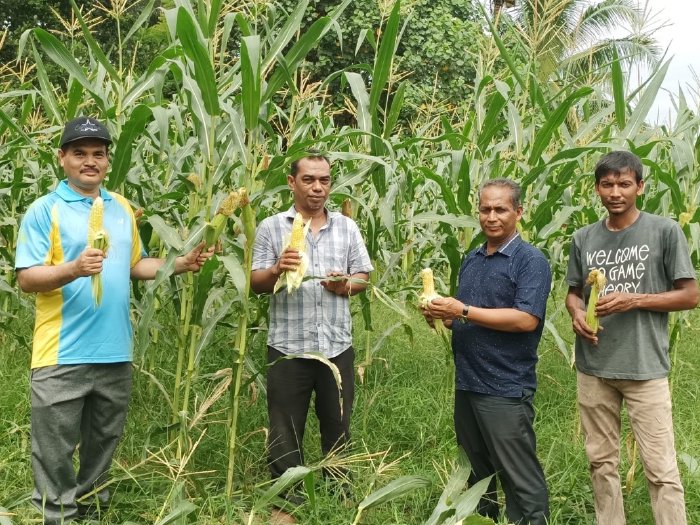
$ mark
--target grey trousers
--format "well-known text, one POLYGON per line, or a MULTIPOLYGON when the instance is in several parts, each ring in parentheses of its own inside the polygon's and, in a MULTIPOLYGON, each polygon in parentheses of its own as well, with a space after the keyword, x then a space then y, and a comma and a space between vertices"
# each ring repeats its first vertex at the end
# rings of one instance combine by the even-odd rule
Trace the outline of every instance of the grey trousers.
MULTIPOLYGON (((78 500, 106 481, 114 452, 123 431, 132 382, 132 363, 113 363, 111 364, 61 365, 44 367, 33 370, 31 376, 31 426, 32 464, 35 486, 31 502, 43 512, 45 525, 67 523, 78 516, 78 500), (76 477, 72 458, 79 442, 79 470, 76 477)), ((106 489, 94 496, 103 504, 107 503, 110 494, 106 489)))
MULTIPOLYGON (((548 493, 544 474, 536 454, 536 442, 533 426, 534 412, 532 404, 534 391, 526 390, 521 398, 507 398, 457 390, 455 394, 455 410, 454 417, 457 440, 467 454, 472 466, 472 473, 469 480, 470 485, 491 475, 497 474, 505 495, 506 513, 509 523, 520 525, 546 525, 549 518, 548 493)), ((497 521, 499 513, 496 494, 496 477, 494 477, 478 508, 479 513, 497 521)))

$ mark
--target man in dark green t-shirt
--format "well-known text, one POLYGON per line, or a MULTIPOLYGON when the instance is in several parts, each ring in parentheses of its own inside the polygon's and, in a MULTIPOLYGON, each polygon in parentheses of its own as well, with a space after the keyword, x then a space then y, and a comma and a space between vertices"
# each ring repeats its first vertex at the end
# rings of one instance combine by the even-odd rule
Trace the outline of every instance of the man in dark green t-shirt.
POLYGON ((668 312, 694 308, 698 303, 698 290, 695 271, 690 260, 686 239, 677 223, 672 220, 642 212, 636 206, 636 198, 643 193, 642 166, 639 158, 628 152, 619 151, 606 154, 597 164, 595 170, 595 189, 608 213, 606 218, 575 232, 571 246, 567 277, 569 288, 566 300, 576 338, 576 358, 579 407, 592 480, 597 524, 602 525, 623 525, 625 521, 619 472, 621 404, 624 400, 645 469, 656 524, 686 525, 684 493, 677 467, 668 381, 669 363, 668 312), (601 329, 596 333, 586 321, 586 302, 590 293, 587 277, 594 268, 606 276, 595 310, 601 329))

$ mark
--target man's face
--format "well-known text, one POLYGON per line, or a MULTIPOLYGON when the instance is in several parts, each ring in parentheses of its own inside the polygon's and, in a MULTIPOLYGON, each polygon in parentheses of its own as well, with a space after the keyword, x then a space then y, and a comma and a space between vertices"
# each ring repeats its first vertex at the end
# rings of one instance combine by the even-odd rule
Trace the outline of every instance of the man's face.
POLYGON ((99 188, 106 175, 109 164, 108 152, 106 144, 100 140, 86 139, 81 139, 66 145, 65 150, 59 150, 58 154, 60 164, 64 171, 69 185, 77 192, 87 196, 96 196, 99 192, 99 188))
POLYGON ((642 194, 644 185, 643 181, 637 182, 635 173, 626 168, 618 173, 611 172, 601 177, 596 184, 596 192, 600 197, 602 203, 611 216, 619 216, 624 215, 631 210, 636 208, 636 197, 642 194))
POLYGON ((331 188, 330 166, 324 159, 312 159, 306 158, 299 161, 296 176, 288 175, 288 183, 293 193, 294 197, 295 206, 297 210, 306 216, 314 215, 324 208, 326 202, 331 188))
POLYGON ((490 243, 495 244, 501 244, 514 234, 516 227, 516 223, 522 218, 522 207, 513 208, 511 188, 499 186, 489 186, 481 190, 479 208, 479 219, 482 230, 490 243))

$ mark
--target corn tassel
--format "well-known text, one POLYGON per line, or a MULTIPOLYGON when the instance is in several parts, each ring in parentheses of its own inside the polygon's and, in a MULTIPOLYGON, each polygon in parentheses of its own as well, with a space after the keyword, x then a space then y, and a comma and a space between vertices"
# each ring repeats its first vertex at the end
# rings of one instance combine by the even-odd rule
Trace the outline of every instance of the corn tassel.
MULTIPOLYGON (((94 201, 90 211, 88 223, 88 247, 99 249, 106 255, 109 247, 109 242, 107 233, 103 228, 104 203, 102 198, 98 196, 94 201)), ((92 287, 92 295, 95 304, 98 308, 101 304, 103 293, 103 289, 101 273, 91 275, 92 287)))
POLYGON ((285 247, 285 250, 289 248, 296 250, 301 257, 300 265, 294 270, 288 270, 283 272, 279 277, 272 292, 276 293, 283 285, 287 287, 287 292, 292 293, 301 286, 308 264, 308 257, 306 247, 306 237, 311 224, 310 218, 305 225, 303 217, 300 213, 296 213, 293 223, 289 241, 285 247))
MULTIPOLYGON (((419 305, 424 308, 428 308, 430 303, 435 299, 443 297, 435 292, 433 271, 429 268, 424 268, 420 273, 422 279, 423 289, 422 293, 419 297, 419 305)), ((445 346, 449 353, 451 351, 451 338, 448 330, 444 325, 443 321, 439 319, 433 319, 433 325, 435 330, 442 339, 445 346)))
POLYGON ((591 289, 587 307, 586 322, 594 333, 599 332, 599 318, 596 316, 595 311, 599 295, 606 283, 605 275, 599 269, 592 269, 587 279, 587 283, 591 285, 591 289))

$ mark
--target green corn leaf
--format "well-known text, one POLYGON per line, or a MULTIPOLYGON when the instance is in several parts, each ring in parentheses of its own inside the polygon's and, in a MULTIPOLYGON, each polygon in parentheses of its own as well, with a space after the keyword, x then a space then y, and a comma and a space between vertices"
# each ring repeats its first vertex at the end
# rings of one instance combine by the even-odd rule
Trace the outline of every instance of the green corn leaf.
POLYGON ((33 34, 43 50, 53 61, 65 70, 87 90, 93 95, 95 101, 102 111, 106 111, 107 107, 104 100, 97 94, 94 87, 86 76, 84 71, 64 45, 55 37, 43 29, 39 28, 32 29, 33 34))
POLYGON ((179 38, 186 56, 192 61, 194 68, 194 78, 200 90, 204 107, 209 115, 214 116, 219 114, 220 109, 215 72, 205 43, 202 40, 193 19, 185 8, 178 8, 176 25, 178 38, 179 38))
POLYGON ((126 44, 147 21, 150 17, 153 11, 155 0, 149 0, 148 4, 142 8, 140 13, 138 17, 132 25, 130 29, 122 41, 122 45, 126 44))
POLYGON ((359 73, 351 72, 346 72, 345 75, 357 103, 357 112, 356 117, 358 130, 359 129, 371 134, 372 128, 372 122, 370 114, 369 101, 369 95, 367 92, 364 80, 359 73))
POLYGON ((331 18, 327 17, 321 17, 313 23, 303 35, 292 47, 284 57, 284 62, 286 71, 280 71, 279 68, 275 69, 268 82, 264 95, 262 99, 267 100, 280 90, 284 83, 288 75, 295 71, 308 52, 316 46, 321 38, 326 34, 331 24, 331 18))
POLYGON ((578 89, 567 97, 555 110, 536 134, 534 143, 531 150, 528 162, 532 165, 536 164, 556 133, 564 121, 572 106, 579 100, 593 93, 593 89, 587 86, 578 89))
POLYGON ((80 11, 75 2, 75 0, 70 0, 70 4, 82 30, 83 37, 96 61, 103 66, 113 80, 118 84, 120 83, 120 76, 102 50, 97 42, 92 35, 88 26, 85 22, 80 11))
POLYGON ((422 476, 412 475, 408 476, 403 476, 394 480, 384 487, 370 494, 359 503, 358 509, 364 510, 380 504, 388 502, 412 492, 424 488, 431 486, 430 480, 422 476))
POLYGON ((303 466, 297 466, 288 469, 256 500, 253 506, 253 511, 258 511, 266 507, 277 496, 303 479, 308 476, 313 475, 313 471, 307 467, 303 466))
POLYGON ((369 98, 369 109, 370 115, 374 115, 378 108, 380 97, 387 84, 390 77, 397 44, 397 39, 399 31, 401 1, 397 0, 394 4, 383 31, 372 74, 372 81, 369 98))
POLYGON ((625 126, 626 108, 626 102, 624 92, 624 78, 622 69, 616 47, 613 47, 613 60, 611 64, 611 79, 615 110, 615 115, 618 129, 622 130, 625 126))
POLYGON ((669 59, 655 72, 646 86, 639 100, 631 114, 624 129, 620 133, 620 139, 631 139, 636 136, 647 117, 656 99, 669 67, 671 61, 669 59))
POLYGON ((293 37, 299 32, 309 0, 301 0, 296 6, 285 22, 283 26, 275 36, 274 40, 269 45, 267 49, 267 54, 262 61, 261 69, 265 71, 282 52, 287 46, 293 37))
POLYGON ((132 163, 132 152, 134 144, 138 144, 138 138, 142 135, 149 118, 152 114, 151 109, 147 106, 142 104, 137 106, 132 110, 129 118, 122 128, 115 150, 112 163, 112 169, 108 180, 106 184, 107 188, 113 190, 121 186, 124 181, 132 163))
POLYGON ((260 37, 257 35, 242 38, 241 51, 241 65, 242 87, 241 92, 243 109, 246 129, 250 131, 257 127, 261 101, 260 54, 261 46, 260 37))

